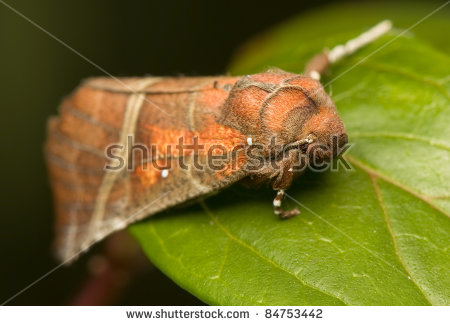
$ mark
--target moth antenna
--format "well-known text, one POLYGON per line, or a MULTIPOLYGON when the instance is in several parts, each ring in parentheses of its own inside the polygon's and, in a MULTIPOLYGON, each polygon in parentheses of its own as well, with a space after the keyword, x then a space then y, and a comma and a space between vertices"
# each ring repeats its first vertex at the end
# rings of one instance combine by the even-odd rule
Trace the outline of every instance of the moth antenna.
POLYGON ((336 62, 342 59, 343 57, 351 55, 359 49, 374 41, 389 31, 392 27, 392 22, 389 20, 384 20, 373 27, 367 31, 361 34, 357 37, 348 41, 343 45, 338 45, 336 46, 328 52, 328 59, 331 64, 336 62))
POLYGON ((332 84, 331 82, 329 85, 329 96, 331 97, 333 95, 332 84))
POLYGON ((337 62, 347 56, 351 55, 361 48, 374 41, 392 29, 392 22, 389 20, 384 20, 379 23, 367 31, 352 39, 348 40, 345 44, 336 46, 329 50, 325 50, 311 59, 306 66, 305 74, 316 80, 320 80, 322 74, 325 72, 329 65, 337 62))

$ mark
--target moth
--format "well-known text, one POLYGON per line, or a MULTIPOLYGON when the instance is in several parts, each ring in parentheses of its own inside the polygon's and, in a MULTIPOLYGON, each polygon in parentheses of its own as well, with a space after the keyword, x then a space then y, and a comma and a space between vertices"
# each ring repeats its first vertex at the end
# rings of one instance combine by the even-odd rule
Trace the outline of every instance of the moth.
POLYGON ((320 83, 320 77, 330 65, 384 34, 391 26, 390 22, 384 21, 356 38, 314 57, 306 67, 304 74, 273 70, 246 76, 113 78, 100 77, 86 80, 60 104, 59 116, 49 119, 45 152, 54 198, 56 216, 56 247, 59 259, 64 262, 70 261, 98 241, 130 224, 169 208, 213 194, 237 182, 244 182, 251 186, 268 182, 277 193, 273 202, 275 214, 285 218, 298 214, 297 210, 286 211, 281 208, 284 192, 301 172, 293 167, 308 166, 314 158, 321 162, 333 159, 338 153, 330 150, 335 144, 341 147, 347 143, 347 132, 332 100, 320 83))

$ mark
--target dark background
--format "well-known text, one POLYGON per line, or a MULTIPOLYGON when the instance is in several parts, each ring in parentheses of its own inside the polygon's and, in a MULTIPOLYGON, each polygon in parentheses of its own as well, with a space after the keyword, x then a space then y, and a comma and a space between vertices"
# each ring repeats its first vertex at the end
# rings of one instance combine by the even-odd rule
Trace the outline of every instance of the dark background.
MULTIPOLYGON (((225 73, 233 54, 244 41, 276 24, 303 12, 335 1, 296 0, 258 1, 170 1, 166 0, 144 1, 79 0, 75 1, 48 0, 34 1, 0 0, 0 41, 1 165, 2 177, 0 231, 0 304, 58 265, 51 253, 53 215, 51 197, 43 156, 46 119, 55 113, 59 101, 84 78, 104 73, 62 45, 1 3, 6 3, 113 75, 213 75, 225 73)), ((194 305, 202 303, 174 283, 146 262, 146 267, 129 282, 114 304, 131 305, 194 305)), ((72 304, 75 293, 79 292, 88 276, 86 265, 89 259, 88 254, 69 267, 60 268, 7 303, 21 305, 49 305, 72 304)))

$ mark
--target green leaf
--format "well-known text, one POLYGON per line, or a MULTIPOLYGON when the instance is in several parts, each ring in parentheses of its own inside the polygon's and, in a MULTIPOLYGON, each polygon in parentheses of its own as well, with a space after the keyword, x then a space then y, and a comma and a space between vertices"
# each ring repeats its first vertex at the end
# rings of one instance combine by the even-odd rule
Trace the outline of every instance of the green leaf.
MULTIPOLYGON (((272 214, 272 190, 248 190, 237 185, 189 209, 173 210, 132 226, 131 230, 152 262, 181 286, 209 304, 242 305, 450 305, 450 162, 450 58, 410 35, 400 37, 394 32, 332 67, 323 84, 331 82, 333 98, 346 125, 352 147, 346 155, 354 170, 322 173, 308 172, 297 180, 288 192, 302 211, 301 215, 288 220, 280 220, 272 214)), ((307 19, 327 22, 326 26, 311 30, 304 18, 287 24, 249 45, 232 67, 233 73, 244 74, 262 70, 268 66, 276 66, 289 71, 301 72, 305 62, 326 45, 331 47, 357 35, 372 24, 372 20, 357 16, 356 22, 350 22, 346 12, 333 15, 325 10, 307 19)))

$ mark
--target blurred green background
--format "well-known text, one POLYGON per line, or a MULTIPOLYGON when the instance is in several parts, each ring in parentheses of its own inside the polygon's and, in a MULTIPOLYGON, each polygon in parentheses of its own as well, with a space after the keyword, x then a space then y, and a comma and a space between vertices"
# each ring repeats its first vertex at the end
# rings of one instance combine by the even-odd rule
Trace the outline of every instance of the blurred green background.
MULTIPOLYGON (((359 1, 352 2, 299 0, 295 1, 136 1, 60 1, 54 0, 26 1, 0 0, 0 100, 2 112, 1 123, 1 161, 2 181, 0 231, 0 302, 5 301, 56 266, 57 262, 52 258, 53 220, 51 196, 43 156, 43 145, 45 138, 45 125, 48 117, 55 114, 59 101, 74 89, 82 78, 104 74, 98 69, 63 46, 4 5, 6 3, 112 74, 117 76, 170 75, 213 75, 225 73, 232 56, 246 40, 289 18, 331 5, 337 8, 352 8, 350 19, 359 10, 366 11, 376 7, 382 18, 392 18, 396 26, 406 28, 446 1, 424 2, 398 1, 385 7, 377 2, 368 6, 359 1), (405 20, 410 10, 412 16, 405 20)), ((114 303, 126 305, 194 305, 202 303, 176 285, 148 263, 147 268, 132 280, 114 303)), ((15 305, 49 305, 70 304, 74 295, 88 276, 86 265, 90 255, 86 255, 69 267, 62 267, 9 302, 15 305)), ((433 35, 421 35, 432 40, 433 35)), ((424 24, 437 21, 433 18, 424 24)))

